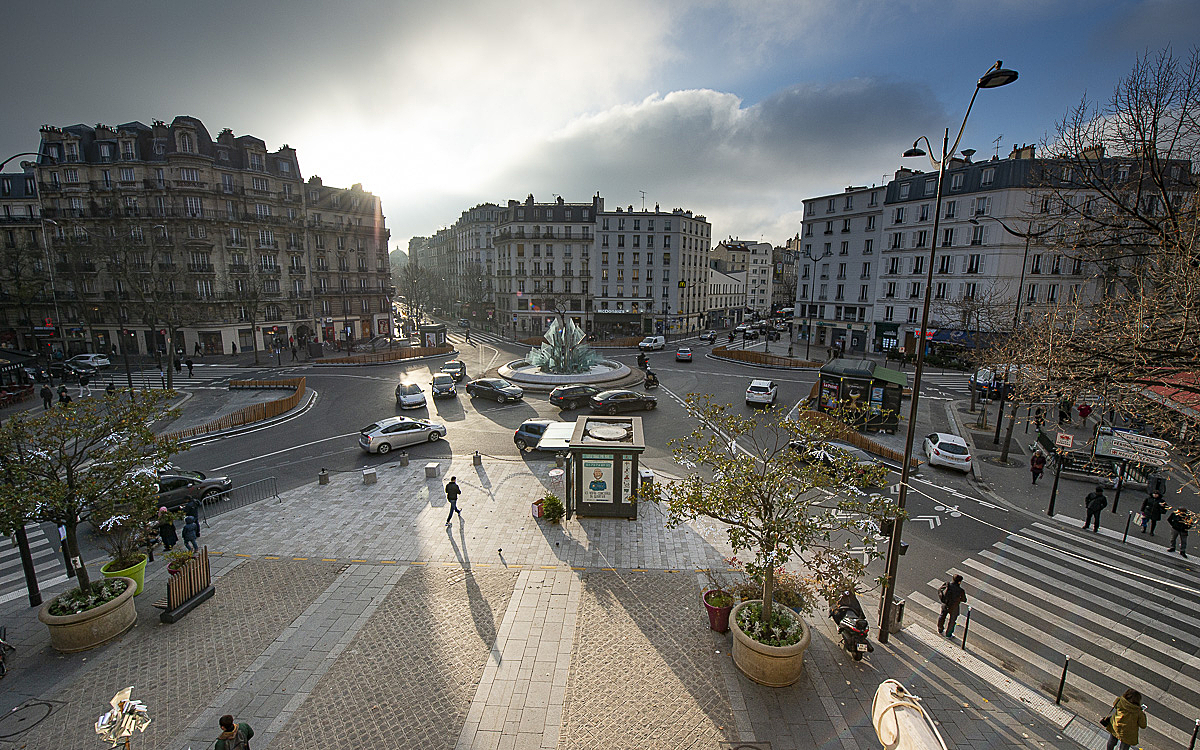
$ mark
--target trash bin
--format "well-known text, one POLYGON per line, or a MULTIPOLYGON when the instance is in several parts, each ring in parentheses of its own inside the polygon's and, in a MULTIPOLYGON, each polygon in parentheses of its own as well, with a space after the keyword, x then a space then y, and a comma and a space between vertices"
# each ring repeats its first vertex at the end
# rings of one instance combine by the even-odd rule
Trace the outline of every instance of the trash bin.
POLYGON ((543 516, 543 499, 539 499, 531 503, 532 516, 535 518, 539 518, 543 516))
POLYGON ((653 470, 644 468, 639 470, 639 482, 642 484, 652 484, 654 480, 654 474, 653 470))
POLYGON ((905 604, 905 600, 898 597, 894 597, 890 615, 890 620, 886 625, 888 629, 888 633, 893 634, 897 633, 902 629, 905 604))

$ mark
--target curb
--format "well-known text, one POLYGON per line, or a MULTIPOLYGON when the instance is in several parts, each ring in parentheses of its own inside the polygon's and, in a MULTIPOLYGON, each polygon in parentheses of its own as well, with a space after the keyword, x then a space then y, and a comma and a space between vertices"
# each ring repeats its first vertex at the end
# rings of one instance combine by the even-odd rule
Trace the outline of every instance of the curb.
POLYGON ((315 388, 306 388, 306 399, 305 403, 298 405, 291 410, 275 417, 220 431, 216 431, 180 440, 184 444, 193 445, 209 441, 238 435, 271 425, 304 413, 315 404, 318 394, 315 388))
POLYGON ((793 372, 820 372, 820 367, 796 367, 780 365, 769 365, 747 362, 731 358, 727 358, 718 356, 710 352, 705 355, 705 359, 710 359, 718 361, 734 363, 742 366, 761 369, 775 370, 793 372))
POLYGON ((979 452, 971 436, 969 431, 965 429, 959 419, 957 409, 958 404, 963 403, 960 401, 949 401, 944 404, 946 411, 951 423, 956 429, 958 436, 963 438, 970 446, 976 459, 971 461, 972 467, 972 474, 977 482, 984 484, 985 480, 982 472, 981 463, 979 459, 979 452))

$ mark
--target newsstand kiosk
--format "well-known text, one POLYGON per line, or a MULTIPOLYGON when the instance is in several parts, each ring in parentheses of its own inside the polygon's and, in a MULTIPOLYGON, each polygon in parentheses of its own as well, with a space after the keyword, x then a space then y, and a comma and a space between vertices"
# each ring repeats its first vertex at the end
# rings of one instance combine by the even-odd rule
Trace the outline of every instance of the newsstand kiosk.
POLYGON ((568 450, 566 489, 566 516, 569 520, 573 515, 617 517, 635 519, 637 515, 636 494, 639 482, 639 456, 645 449, 641 417, 579 416, 568 450))

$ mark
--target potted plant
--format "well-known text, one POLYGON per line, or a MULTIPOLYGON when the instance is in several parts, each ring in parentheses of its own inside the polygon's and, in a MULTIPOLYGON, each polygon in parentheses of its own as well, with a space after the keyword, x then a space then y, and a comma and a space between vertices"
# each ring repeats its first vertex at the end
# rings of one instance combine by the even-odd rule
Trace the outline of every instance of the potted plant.
POLYGON ((720 633, 726 633, 729 628, 729 616, 734 604, 734 598, 732 593, 721 589, 708 589, 703 592, 702 600, 708 614, 710 629, 720 633))
POLYGON ((559 498, 553 493, 549 493, 541 500, 542 511, 542 515, 548 522, 556 524, 560 522, 566 512, 563 504, 559 498))
POLYGON ((185 548, 171 550, 165 554, 167 561, 167 570, 170 575, 177 575, 189 561, 193 559, 195 555, 191 550, 185 548))
MULTIPOLYGON (((51 630, 52 644, 61 651, 85 650, 118 636, 131 626, 137 615, 132 600, 138 582, 123 575, 95 585, 79 553, 78 525, 90 522, 100 530, 117 566, 144 564, 136 548, 155 509, 156 469, 184 447, 176 440, 155 435, 151 425, 175 414, 166 404, 171 392, 144 392, 135 401, 115 395, 86 399, 43 412, 23 412, 0 424, 0 454, 5 482, 0 483, 0 531, 8 533, 29 522, 52 523, 64 527, 67 556, 76 574, 77 589, 62 594, 44 605, 38 616, 51 630)), ((125 571, 108 566, 114 575, 125 571)))
POLYGON ((739 603, 730 611, 734 662, 749 678, 771 687, 792 684, 801 676, 804 652, 812 637, 802 615, 811 608, 812 594, 802 596, 800 612, 777 604, 777 579, 792 584, 785 567, 793 559, 807 568, 813 581, 843 581, 861 579, 866 565, 848 551, 854 545, 873 550, 877 526, 872 520, 896 515, 888 499, 863 489, 882 484, 887 470, 881 465, 864 469, 851 456, 822 450, 820 460, 813 460, 814 451, 842 432, 842 424, 825 415, 807 413, 794 420, 776 408, 748 417, 714 401, 711 396, 688 395, 688 405, 701 424, 693 433, 670 442, 677 463, 694 469, 679 481, 645 484, 640 490, 645 500, 666 504, 669 528, 703 517, 724 523, 733 550, 749 553, 742 566, 753 582, 756 598, 739 603))

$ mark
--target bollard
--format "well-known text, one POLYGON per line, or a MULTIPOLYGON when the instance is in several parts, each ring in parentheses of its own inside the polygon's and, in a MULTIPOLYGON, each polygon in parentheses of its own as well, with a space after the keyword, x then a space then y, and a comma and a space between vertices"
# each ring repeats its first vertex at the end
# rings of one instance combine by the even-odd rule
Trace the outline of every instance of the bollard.
POLYGON ((319 485, 329 485, 329 475, 326 469, 322 468, 318 475, 318 481, 319 485))
POLYGON ((479 451, 475 451, 472 458, 472 462, 474 466, 482 466, 482 457, 479 451))
POLYGON ((964 623, 962 641, 961 647, 964 651, 969 629, 971 610, 970 605, 967 605, 966 619, 964 623))
POLYGON ((1191 739, 1188 750, 1195 750, 1196 743, 1197 739, 1197 735, 1200 734, 1200 719, 1197 719, 1196 721, 1194 730, 1191 739))
POLYGON ((1064 664, 1056 697, 1056 705, 1060 705, 1064 689, 1070 658, 1069 656, 1065 656, 1064 660, 1064 664))
POLYGON ((377 483, 377 473, 375 468, 369 467, 362 470, 363 483, 370 485, 377 483))
POLYGON ((409 460, 407 452, 401 451, 399 459, 399 465, 403 467, 409 465, 409 460))
POLYGON ((1127 521, 1122 540, 1122 544, 1126 543, 1128 535, 1132 517, 1133 512, 1129 510, 1127 517, 1127 521))

